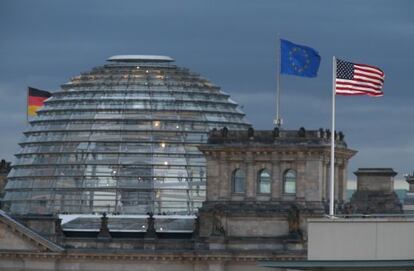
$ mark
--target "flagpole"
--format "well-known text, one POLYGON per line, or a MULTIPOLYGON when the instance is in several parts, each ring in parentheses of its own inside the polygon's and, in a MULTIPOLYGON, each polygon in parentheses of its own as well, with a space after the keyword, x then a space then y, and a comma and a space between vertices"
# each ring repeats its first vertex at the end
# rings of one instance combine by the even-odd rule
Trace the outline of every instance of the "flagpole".
POLYGON ((336 79, 336 59, 334 55, 333 57, 333 61, 332 66, 333 64, 332 85, 332 117, 331 138, 331 150, 330 171, 330 196, 329 215, 332 219, 334 216, 334 179, 335 175, 334 166, 335 160, 334 162, 335 156, 335 98, 336 90, 335 92, 336 87, 335 83, 336 79))
POLYGON ((278 34, 277 36, 276 55, 276 119, 275 117, 274 123, 276 126, 280 128, 282 123, 282 121, 280 117, 280 38, 278 34))

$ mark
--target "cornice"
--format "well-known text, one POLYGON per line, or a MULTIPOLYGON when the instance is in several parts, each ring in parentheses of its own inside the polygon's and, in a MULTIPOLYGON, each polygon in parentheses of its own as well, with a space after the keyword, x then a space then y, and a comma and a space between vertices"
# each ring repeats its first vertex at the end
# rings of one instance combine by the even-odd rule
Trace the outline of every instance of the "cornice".
MULTIPOLYGON (((210 157, 215 158, 226 159, 236 157, 243 159, 239 156, 244 155, 253 154, 260 158, 265 155, 269 156, 271 160, 275 160, 283 159, 283 156, 296 155, 302 157, 306 157, 323 156, 330 155, 330 147, 328 146, 311 147, 307 146, 296 146, 272 147, 245 147, 245 148, 226 146, 221 146, 213 148, 206 149, 200 148, 207 157, 207 159, 210 157)), ((341 156, 341 158, 350 158, 356 154, 358 151, 346 148, 336 148, 334 153, 338 156, 341 156)), ((258 158, 253 158, 257 160, 258 158)))
POLYGON ((162 251, 140 252, 124 252, 117 250, 118 251, 99 252, 98 250, 92 251, 84 251, 82 252, 74 249, 59 253, 50 252, 10 251, 0 251, 0 258, 4 259, 17 258, 22 259, 26 258, 39 259, 80 260, 120 261, 154 261, 158 262, 162 261, 166 262, 171 261, 183 262, 181 261, 200 262, 214 262, 253 262, 267 260, 298 260, 306 258, 306 252, 296 253, 290 253, 282 251, 278 253, 277 251, 256 251, 258 252, 246 251, 227 250, 219 251, 186 251, 168 252, 162 251))

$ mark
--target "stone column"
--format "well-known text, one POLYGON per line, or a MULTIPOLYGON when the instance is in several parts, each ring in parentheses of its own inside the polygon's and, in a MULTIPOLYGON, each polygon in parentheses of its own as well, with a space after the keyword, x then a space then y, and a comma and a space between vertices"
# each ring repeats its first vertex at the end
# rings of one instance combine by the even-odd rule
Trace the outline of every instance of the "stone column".
POLYGON ((338 181, 339 185, 338 192, 338 200, 342 201, 346 198, 347 182, 346 177, 346 173, 344 169, 345 168, 346 168, 342 162, 340 166, 338 166, 338 181))
POLYGON ((280 164, 280 183, 279 187, 280 191, 281 199, 284 199, 285 194, 284 191, 284 174, 287 169, 290 168, 290 164, 286 162, 282 161, 280 164))
POLYGON ((327 202, 330 197, 329 193, 330 189, 330 163, 328 160, 326 163, 325 161, 323 166, 324 174, 324 182, 325 184, 324 189, 324 193, 323 197, 327 202))
MULTIPOLYGON (((271 188, 271 196, 273 200, 280 200, 282 190, 280 189, 282 188, 281 183, 282 183, 281 176, 280 165, 280 161, 275 159, 272 159, 271 172, 272 179, 271 188)), ((273 153, 272 156, 274 156, 273 153)))
POLYGON ((306 201, 320 201, 322 197, 322 165, 321 161, 313 157, 309 157, 305 163, 306 167, 305 168, 305 176, 304 180, 305 184, 305 194, 304 196, 306 201))
POLYGON ((306 180, 305 175, 306 173, 305 168, 306 162, 303 160, 299 160, 297 161, 296 162, 297 177, 296 184, 296 198, 300 200, 304 200, 305 199, 306 187, 306 180))
POLYGON ((228 172, 232 170, 233 169, 229 169, 229 162, 226 158, 226 153, 221 151, 219 159, 219 188, 219 196, 220 200, 226 200, 230 198, 231 191, 231 172, 228 172))
POLYGON ((218 200, 219 196, 220 184, 219 176, 220 170, 220 166, 214 158, 212 159, 211 157, 207 157, 206 166, 207 164, 207 178, 206 183, 209 182, 206 186, 206 200, 214 201, 218 200))
POLYGON ((318 169, 319 187, 319 193, 318 200, 320 201, 326 196, 324 195, 325 189, 325 184, 324 179, 325 177, 324 168, 323 164, 324 166, 323 160, 319 160, 318 163, 318 169))
POLYGON ((255 165, 253 162, 253 156, 252 152, 247 152, 246 155, 245 159, 246 173, 246 198, 252 200, 255 198, 255 180, 256 182, 255 173, 255 165))

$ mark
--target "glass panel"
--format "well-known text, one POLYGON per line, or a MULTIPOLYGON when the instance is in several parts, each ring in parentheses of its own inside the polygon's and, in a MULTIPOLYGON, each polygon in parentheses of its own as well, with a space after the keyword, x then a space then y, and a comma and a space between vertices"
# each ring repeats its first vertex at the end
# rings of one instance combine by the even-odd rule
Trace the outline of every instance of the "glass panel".
POLYGON ((261 170, 259 174, 258 187, 258 192, 261 193, 270 193, 271 185, 271 177, 268 171, 266 170, 261 170))
POLYGON ((245 174, 243 170, 239 169, 238 169, 234 172, 233 177, 233 192, 238 193, 244 193, 245 191, 245 174))
POLYGON ((33 188, 37 189, 42 188, 52 188, 54 185, 54 181, 50 179, 34 179, 33 182, 33 188))
POLYGON ((284 193, 291 194, 295 194, 296 192, 296 172, 293 170, 289 170, 285 173, 284 180, 284 193))
MULTIPOLYGON (((151 68, 136 69, 132 64, 121 65, 111 63, 75 77, 60 90, 45 105, 41 114, 31 122, 31 127, 22 140, 22 149, 10 174, 5 199, 11 211, 43 213, 54 212, 84 213, 99 212, 144 213, 148 212, 189 214, 196 211, 205 197, 205 159, 196 146, 200 143, 206 142, 209 130, 226 126, 230 129, 245 129, 247 126, 243 119, 243 114, 236 111, 237 104, 229 99, 229 95, 222 93, 216 86, 185 69, 176 68, 173 64, 159 63, 147 63, 151 68)), ((237 191, 245 192, 245 180, 244 171, 234 176, 237 191)), ((260 189, 265 194, 269 189, 263 179, 260 189)))

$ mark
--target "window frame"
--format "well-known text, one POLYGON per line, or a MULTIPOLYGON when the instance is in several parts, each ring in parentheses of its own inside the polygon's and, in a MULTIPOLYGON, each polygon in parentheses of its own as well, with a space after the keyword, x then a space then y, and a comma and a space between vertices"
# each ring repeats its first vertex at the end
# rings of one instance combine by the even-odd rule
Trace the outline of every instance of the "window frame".
POLYGON ((291 168, 290 168, 286 170, 285 169, 283 176, 283 194, 288 195, 296 195, 297 191, 297 171, 291 168), (287 188, 286 185, 288 183, 293 183, 294 185, 294 192, 288 192, 286 188, 287 188), (293 173, 294 177, 290 177, 286 176, 290 173, 293 173))
POLYGON ((270 172, 266 168, 262 168, 262 169, 258 171, 257 178, 257 182, 256 180, 257 186, 256 185, 257 193, 258 194, 268 195, 271 194, 272 188, 272 176, 270 172), (269 188, 268 192, 263 192, 261 189, 262 179, 262 175, 263 173, 267 173, 268 175, 268 184, 269 188))
POLYGON ((231 177, 231 181, 232 187, 231 185, 232 193, 235 194, 242 194, 246 193, 246 174, 244 170, 240 168, 235 168, 237 169, 233 170, 231 177), (236 181, 239 180, 241 179, 239 178, 243 178, 243 187, 242 191, 236 191, 236 181), (238 177, 237 174, 239 172, 243 174, 242 176, 238 177))

